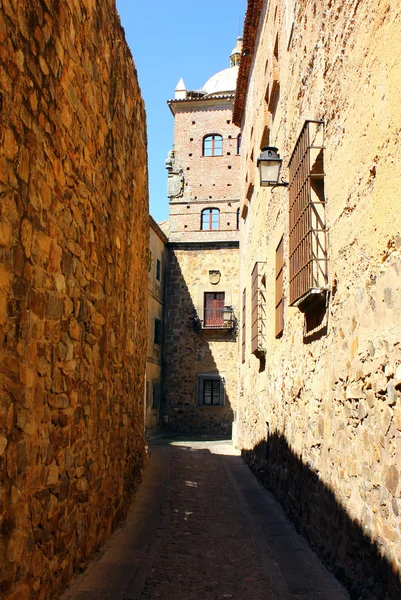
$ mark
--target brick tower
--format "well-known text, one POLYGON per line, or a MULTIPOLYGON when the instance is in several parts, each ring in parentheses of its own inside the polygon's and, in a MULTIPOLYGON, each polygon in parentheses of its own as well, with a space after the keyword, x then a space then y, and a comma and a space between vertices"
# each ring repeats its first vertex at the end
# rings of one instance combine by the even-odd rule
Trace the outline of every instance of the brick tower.
POLYGON ((240 130, 232 122, 232 112, 241 46, 240 37, 230 59, 230 67, 212 76, 200 90, 188 92, 182 78, 176 87, 175 96, 168 104, 174 117, 174 145, 166 161, 170 207, 168 254, 166 273, 166 306, 164 348, 164 421, 169 428, 179 431, 230 433, 235 413, 237 393, 237 327, 239 299, 239 178, 240 130))

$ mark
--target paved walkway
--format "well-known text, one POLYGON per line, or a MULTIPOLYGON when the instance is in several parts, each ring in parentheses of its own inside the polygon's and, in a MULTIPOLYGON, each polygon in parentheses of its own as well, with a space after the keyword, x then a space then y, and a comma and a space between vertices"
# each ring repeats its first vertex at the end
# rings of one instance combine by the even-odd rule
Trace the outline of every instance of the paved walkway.
POLYGON ((349 597, 340 584, 324 567, 286 518, 279 504, 257 481, 229 442, 158 440, 151 445, 149 467, 123 527, 116 531, 82 575, 76 579, 60 600, 345 600, 349 597))

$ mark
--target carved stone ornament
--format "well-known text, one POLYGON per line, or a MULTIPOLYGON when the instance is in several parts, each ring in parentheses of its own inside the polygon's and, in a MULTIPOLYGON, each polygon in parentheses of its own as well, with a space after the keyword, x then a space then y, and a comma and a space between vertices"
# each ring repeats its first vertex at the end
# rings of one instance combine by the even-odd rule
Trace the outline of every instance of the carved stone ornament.
POLYGON ((166 162, 166 168, 168 172, 167 193, 169 198, 177 198, 183 196, 184 190, 184 179, 183 170, 177 166, 177 162, 175 158, 175 154, 174 150, 170 150, 167 157, 166 162))
POLYGON ((209 273, 209 280, 211 284, 216 285, 220 282, 221 276, 221 272, 217 270, 210 270, 209 273))

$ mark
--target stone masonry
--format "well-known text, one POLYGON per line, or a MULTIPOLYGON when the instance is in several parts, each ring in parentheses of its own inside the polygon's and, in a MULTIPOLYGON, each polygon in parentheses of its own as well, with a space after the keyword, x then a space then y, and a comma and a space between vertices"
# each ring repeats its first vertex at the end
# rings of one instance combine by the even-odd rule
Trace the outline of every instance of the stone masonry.
POLYGON ((0 535, 0 597, 9 600, 47 599, 56 595, 113 530, 126 511, 145 462, 145 444, 143 434, 146 315, 148 219, 146 128, 144 108, 132 58, 128 49, 113 1, 0 0, 0 535))
POLYGON ((237 330, 227 331, 203 331, 195 328, 195 316, 203 300, 203 293, 212 289, 219 291, 225 291, 227 304, 231 304, 238 320, 238 283, 239 256, 238 249, 230 247, 202 247, 197 248, 168 248, 165 291, 168 310, 165 322, 164 349, 164 377, 165 403, 163 408, 165 425, 175 431, 221 433, 230 434, 237 400, 237 360, 238 347, 237 330), (199 406, 197 399, 197 374, 202 373, 215 373, 220 373, 225 379, 225 389, 226 397, 224 406, 199 406), (221 269, 221 279, 218 285, 211 285, 209 279, 209 269, 221 269))
POLYGON ((243 46, 248 50, 240 65, 234 121, 243 126, 242 203, 247 195, 246 176, 255 171, 255 187, 241 223, 241 291, 247 289, 247 324, 251 321, 250 277, 256 260, 265 263, 266 353, 264 359, 251 353, 248 328, 245 359, 241 367, 238 418, 239 443, 257 472, 283 502, 289 514, 339 576, 348 584, 354 598, 400 599, 401 548, 401 311, 400 292, 401 253, 399 188, 401 177, 400 61, 394 57, 399 54, 401 10, 398 2, 389 0, 301 2, 249 0, 243 46), (327 127, 323 153, 325 213, 328 247, 327 303, 321 329, 308 337, 304 313, 289 304, 289 217, 287 189, 260 188, 256 160, 269 137, 271 145, 277 146, 283 159, 282 177, 288 181, 288 162, 306 119, 322 120, 327 127), (282 335, 275 337, 275 310, 276 248, 284 235, 284 329, 282 335))

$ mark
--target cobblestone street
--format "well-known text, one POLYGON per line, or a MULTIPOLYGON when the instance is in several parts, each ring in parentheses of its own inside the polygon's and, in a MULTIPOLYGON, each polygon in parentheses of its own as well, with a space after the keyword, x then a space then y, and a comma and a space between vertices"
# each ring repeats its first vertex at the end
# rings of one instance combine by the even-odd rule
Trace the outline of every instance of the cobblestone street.
POLYGON ((262 488, 229 442, 180 440, 158 440, 151 445, 149 466, 126 521, 97 555, 87 569, 62 596, 62 600, 268 600, 345 600, 348 596, 336 579, 327 571, 288 521, 280 506, 268 492, 262 488))

